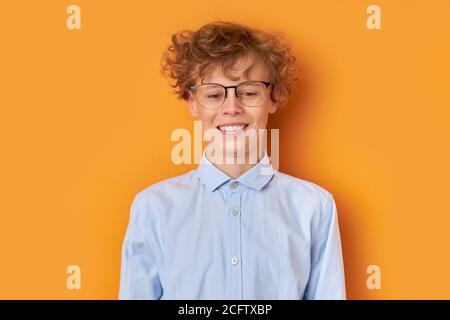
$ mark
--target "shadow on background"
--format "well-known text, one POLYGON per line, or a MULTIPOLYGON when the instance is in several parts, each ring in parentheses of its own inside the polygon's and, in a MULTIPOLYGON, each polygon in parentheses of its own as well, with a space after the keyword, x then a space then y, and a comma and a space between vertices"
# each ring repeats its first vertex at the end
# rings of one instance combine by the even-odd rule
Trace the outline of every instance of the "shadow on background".
POLYGON ((336 203, 338 212, 345 267, 347 298, 357 297, 362 300, 369 296, 366 284, 366 267, 364 259, 362 241, 364 235, 359 232, 358 200, 354 195, 348 194, 343 190, 336 189, 330 182, 325 179, 307 175, 306 173, 311 171, 303 155, 308 154, 308 146, 311 142, 306 143, 306 137, 315 137, 311 124, 314 119, 314 114, 318 111, 317 107, 322 105, 320 101, 322 93, 321 84, 324 79, 324 72, 315 67, 312 63, 308 63, 308 58, 296 63, 301 72, 294 89, 294 93, 288 104, 269 117, 267 128, 269 133, 268 140, 268 148, 270 154, 270 129, 279 129, 280 141, 279 171, 317 184, 332 193, 336 203))

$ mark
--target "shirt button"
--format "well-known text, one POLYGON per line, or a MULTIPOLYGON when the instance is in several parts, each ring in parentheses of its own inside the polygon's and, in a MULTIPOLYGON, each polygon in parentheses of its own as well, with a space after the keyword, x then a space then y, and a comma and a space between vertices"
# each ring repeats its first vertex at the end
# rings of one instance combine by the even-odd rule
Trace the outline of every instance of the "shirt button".
POLYGON ((234 216, 238 215, 238 211, 239 212, 236 208, 232 208, 231 210, 231 214, 234 216))
POLYGON ((231 182, 230 188, 233 190, 237 189, 238 185, 238 183, 237 182, 233 182, 232 184, 231 182))
POLYGON ((231 260, 231 262, 233 265, 237 265, 238 263, 238 259, 235 257, 234 256, 231 260))

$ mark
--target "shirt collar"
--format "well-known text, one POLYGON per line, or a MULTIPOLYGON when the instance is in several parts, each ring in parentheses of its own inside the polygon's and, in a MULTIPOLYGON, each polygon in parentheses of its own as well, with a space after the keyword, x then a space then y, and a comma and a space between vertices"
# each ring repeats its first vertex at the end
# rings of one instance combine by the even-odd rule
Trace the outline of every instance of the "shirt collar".
MULTIPOLYGON (((274 174, 274 170, 270 162, 270 160, 265 150, 263 156, 259 162, 249 170, 235 180, 247 186, 260 191, 272 178, 274 174)), ((215 166, 208 160, 204 152, 197 170, 198 175, 205 186, 211 191, 215 191, 220 186, 228 181, 233 179, 215 166)))

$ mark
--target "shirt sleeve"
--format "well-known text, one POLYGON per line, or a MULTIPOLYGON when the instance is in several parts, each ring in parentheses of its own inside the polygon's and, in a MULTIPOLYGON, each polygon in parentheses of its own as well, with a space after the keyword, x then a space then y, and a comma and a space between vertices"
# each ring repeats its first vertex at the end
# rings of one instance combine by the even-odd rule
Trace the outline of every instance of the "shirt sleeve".
POLYGON ((158 238, 159 232, 154 214, 150 209, 145 195, 141 192, 136 195, 131 206, 129 223, 122 246, 122 253, 119 296, 119 300, 156 300, 161 298, 162 290, 158 270, 158 262, 160 258, 161 247, 158 238))
POLYGON ((342 300, 346 299, 346 294, 344 269, 339 228, 338 223, 337 211, 335 201, 331 195, 324 207, 323 217, 318 230, 317 240, 312 243, 311 252, 311 266, 309 279, 305 290, 304 299, 311 300, 342 300))

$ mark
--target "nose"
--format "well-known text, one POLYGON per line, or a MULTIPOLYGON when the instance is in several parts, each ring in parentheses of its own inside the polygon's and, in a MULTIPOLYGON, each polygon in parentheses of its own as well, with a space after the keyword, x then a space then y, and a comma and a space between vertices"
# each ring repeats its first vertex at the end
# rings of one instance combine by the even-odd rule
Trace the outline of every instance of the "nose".
POLYGON ((235 88, 228 88, 226 98, 222 106, 221 107, 221 112, 224 114, 232 115, 239 114, 243 113, 244 111, 243 107, 240 102, 235 93, 235 88))

